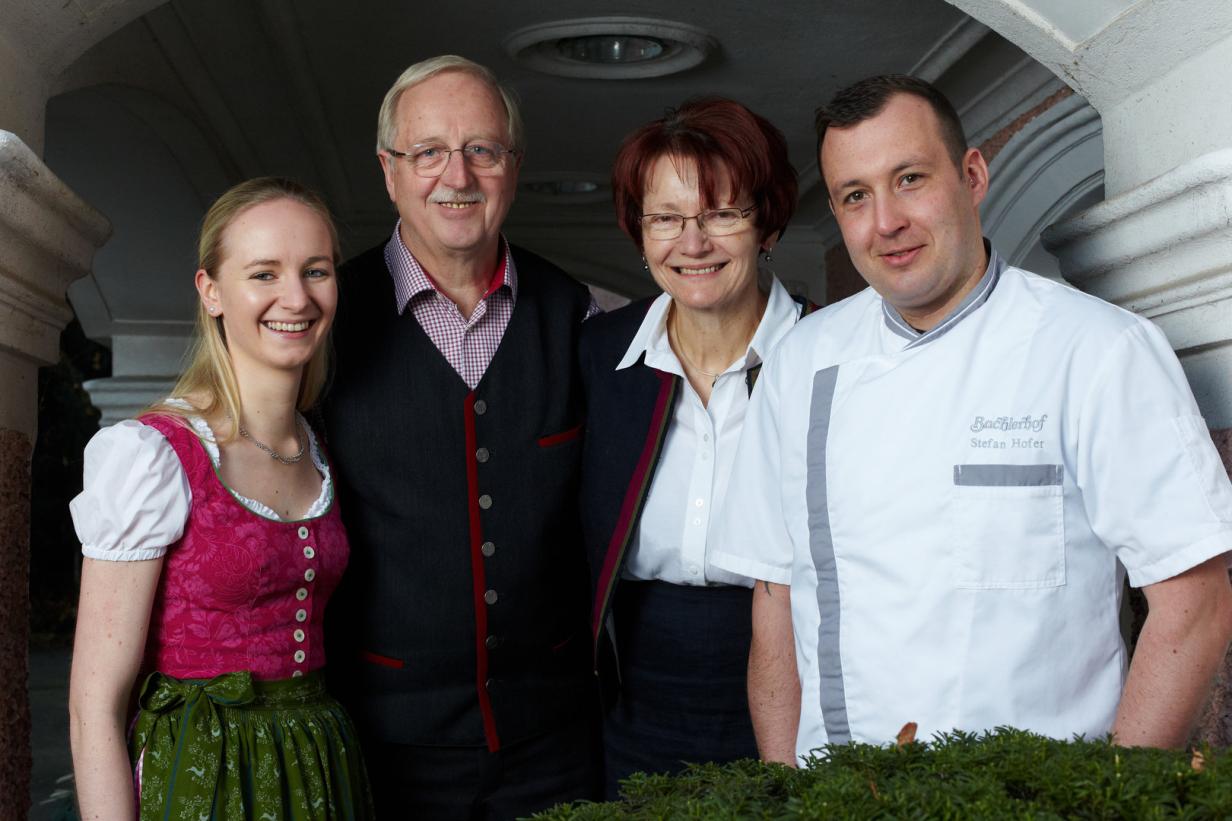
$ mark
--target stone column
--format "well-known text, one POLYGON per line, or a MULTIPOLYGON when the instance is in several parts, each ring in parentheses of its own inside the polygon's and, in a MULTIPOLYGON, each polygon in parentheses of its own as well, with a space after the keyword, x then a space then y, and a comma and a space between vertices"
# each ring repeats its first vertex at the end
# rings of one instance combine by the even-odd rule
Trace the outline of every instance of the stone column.
POLYGON ((1043 234, 1046 246, 1057 256, 1067 279, 1082 289, 1150 318, 1163 330, 1181 358, 1208 423, 1214 430, 1232 428, 1232 241, 1232 148, 1197 156, 1144 183, 1100 203, 1075 218, 1052 227, 1043 234))
POLYGON ((27 681, 28 677, 30 464, 37 423, 37 368, 58 361, 60 332, 72 316, 64 296, 68 283, 88 273, 94 251, 106 240, 111 230, 105 218, 72 193, 15 134, 0 130, 0 694, 0 819, 25 818, 29 809, 30 721, 27 681))

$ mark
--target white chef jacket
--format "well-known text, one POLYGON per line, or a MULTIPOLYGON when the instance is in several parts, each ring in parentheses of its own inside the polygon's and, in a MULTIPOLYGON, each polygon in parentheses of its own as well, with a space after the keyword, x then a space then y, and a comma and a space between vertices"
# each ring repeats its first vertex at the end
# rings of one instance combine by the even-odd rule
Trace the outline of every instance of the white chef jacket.
POLYGON ((994 252, 984 277, 964 303, 927 335, 915 332, 871 289, 805 318, 784 338, 763 368, 736 457, 729 498, 742 500, 721 523, 712 563, 733 572, 791 586, 792 617, 802 694, 797 753, 801 756, 829 741, 890 742, 905 722, 917 721, 922 737, 954 728, 975 731, 1009 725, 1060 738, 1104 735, 1111 728, 1128 665, 1117 619, 1125 571, 1134 586, 1154 584, 1232 549, 1232 490, 1174 353, 1161 333, 1147 320, 1075 290, 1003 264, 994 252))
POLYGON ((801 308, 776 278, 772 278, 766 308, 744 355, 738 357, 715 381, 708 404, 704 404, 685 376, 684 369, 670 345, 666 325, 672 299, 666 292, 653 301, 617 370, 644 365, 680 377, 683 384, 644 505, 632 539, 622 575, 635 580, 660 580, 679 585, 698 586, 717 584, 751 587, 754 580, 712 567, 707 557, 712 529, 722 510, 739 435, 750 400, 746 371, 759 364, 800 317, 801 308))

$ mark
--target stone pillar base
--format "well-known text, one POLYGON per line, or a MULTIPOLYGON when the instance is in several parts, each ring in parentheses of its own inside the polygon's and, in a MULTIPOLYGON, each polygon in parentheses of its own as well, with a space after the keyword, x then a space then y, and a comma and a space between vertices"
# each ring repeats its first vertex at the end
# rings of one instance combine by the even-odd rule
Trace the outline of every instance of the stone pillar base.
POLYGON ((89 394, 91 402, 101 412, 100 427, 105 427, 125 419, 133 418, 152 403, 168 395, 175 382, 175 377, 143 376, 126 375, 90 380, 82 385, 89 394))
POLYGON ((0 623, 6 626, 0 633, 0 680, 5 683, 0 711, 0 773, 4 774, 0 793, 0 818, 10 819, 25 818, 29 809, 31 757, 29 742, 31 723, 27 693, 29 625, 29 571, 30 466, 33 447, 30 438, 17 431, 0 429, 0 623))

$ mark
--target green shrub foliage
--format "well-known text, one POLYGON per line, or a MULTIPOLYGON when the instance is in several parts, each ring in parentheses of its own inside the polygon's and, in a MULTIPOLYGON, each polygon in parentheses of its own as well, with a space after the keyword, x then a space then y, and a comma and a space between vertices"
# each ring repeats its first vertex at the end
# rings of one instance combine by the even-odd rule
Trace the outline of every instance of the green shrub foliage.
POLYGON ((581 803, 561 805, 536 817, 548 821, 595 821, 599 819, 1194 819, 1232 819, 1232 764, 1225 755, 1204 748, 1196 769, 1194 752, 1120 748, 1105 741, 1058 741, 1007 727, 984 734, 956 732, 937 736, 933 741, 886 747, 858 744, 825 747, 800 770, 746 760, 726 765, 693 765, 677 776, 636 775, 622 784, 623 801, 599 804, 581 803))

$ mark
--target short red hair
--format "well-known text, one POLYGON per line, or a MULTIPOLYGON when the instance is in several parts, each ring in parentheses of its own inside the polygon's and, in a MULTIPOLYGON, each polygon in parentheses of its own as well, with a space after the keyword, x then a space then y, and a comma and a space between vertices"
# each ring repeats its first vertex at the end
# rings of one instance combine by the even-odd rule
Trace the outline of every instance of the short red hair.
POLYGON ((665 116, 634 131, 623 142, 615 160, 612 175, 612 185, 619 226, 642 248, 641 207, 650 168, 662 156, 672 156, 696 168, 701 203, 708 209, 715 207, 724 171, 731 182, 733 197, 749 194, 757 208, 754 215, 763 240, 784 230, 795 210, 798 190, 796 171, 789 161, 786 141, 780 129, 739 103, 725 98, 710 97, 691 100, 676 109, 669 109, 665 116))

